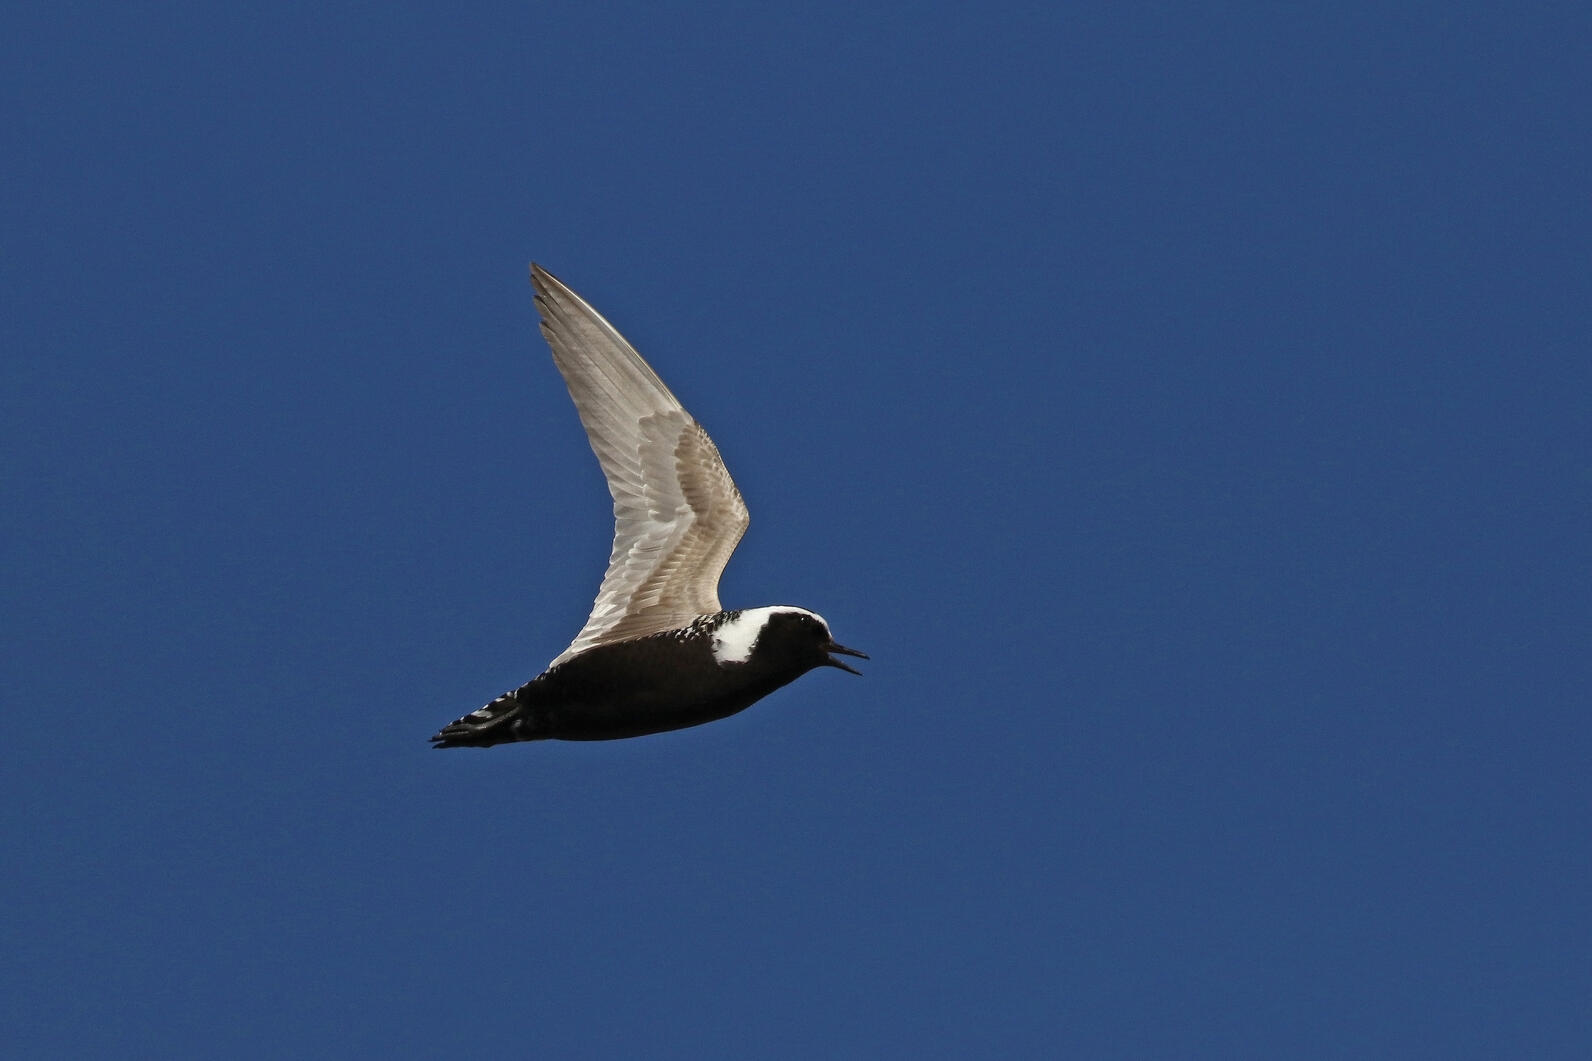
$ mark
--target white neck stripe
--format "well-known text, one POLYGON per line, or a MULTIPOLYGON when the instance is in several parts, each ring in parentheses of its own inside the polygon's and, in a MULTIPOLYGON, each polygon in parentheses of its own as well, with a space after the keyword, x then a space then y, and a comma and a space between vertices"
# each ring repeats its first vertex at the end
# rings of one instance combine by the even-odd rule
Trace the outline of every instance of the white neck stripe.
POLYGON ((828 627, 820 615, 792 606, 773 606, 745 609, 736 617, 720 625, 714 633, 713 642, 713 656, 718 665, 741 664, 749 660, 759 636, 771 617, 779 613, 808 614, 828 627))

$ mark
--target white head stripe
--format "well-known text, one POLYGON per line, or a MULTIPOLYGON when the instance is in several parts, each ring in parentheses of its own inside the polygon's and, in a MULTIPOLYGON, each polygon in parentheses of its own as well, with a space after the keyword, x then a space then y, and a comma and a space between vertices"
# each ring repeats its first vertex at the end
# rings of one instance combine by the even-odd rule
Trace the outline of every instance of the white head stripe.
POLYGON ((771 616, 777 613, 790 613, 810 615, 828 628, 821 616, 800 608, 789 606, 775 606, 745 609, 735 618, 720 625, 714 633, 713 644, 714 660, 721 665, 747 662, 759 636, 771 616))

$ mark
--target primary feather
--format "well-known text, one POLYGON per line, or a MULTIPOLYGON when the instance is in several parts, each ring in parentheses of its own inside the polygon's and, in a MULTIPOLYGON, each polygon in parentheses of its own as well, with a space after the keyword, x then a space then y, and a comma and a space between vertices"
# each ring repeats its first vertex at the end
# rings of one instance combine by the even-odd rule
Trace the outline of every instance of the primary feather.
POLYGON ((530 271, 545 335, 606 478, 614 502, 615 532, 609 563, 590 616, 570 646, 550 663, 552 667, 590 648, 683 627, 696 617, 721 611, 716 584, 749 523, 749 511, 711 439, 628 342, 592 307, 547 271, 533 264, 530 271))

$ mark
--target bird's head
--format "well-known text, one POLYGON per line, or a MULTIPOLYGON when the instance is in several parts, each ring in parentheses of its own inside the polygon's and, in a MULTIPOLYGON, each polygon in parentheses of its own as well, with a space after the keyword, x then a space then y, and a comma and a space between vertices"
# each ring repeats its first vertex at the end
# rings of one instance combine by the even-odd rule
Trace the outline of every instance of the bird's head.
POLYGON ((755 656, 762 660, 779 661, 808 670, 823 666, 835 667, 857 675, 862 673, 834 656, 841 655, 864 659, 870 658, 864 653, 840 644, 834 640, 826 621, 814 612, 792 606, 779 606, 745 610, 722 626, 715 634, 714 655, 721 664, 747 662, 755 656))

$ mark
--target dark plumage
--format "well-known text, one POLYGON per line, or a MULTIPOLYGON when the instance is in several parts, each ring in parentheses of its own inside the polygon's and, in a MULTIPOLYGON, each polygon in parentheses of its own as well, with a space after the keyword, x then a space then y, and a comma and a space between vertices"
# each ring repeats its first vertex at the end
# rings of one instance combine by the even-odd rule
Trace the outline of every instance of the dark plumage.
POLYGON ((590 617, 575 641, 532 681, 448 725, 431 738, 436 747, 484 746, 536 739, 602 740, 636 736, 691 726, 732 715, 818 666, 859 673, 830 653, 868 658, 835 642, 822 616, 788 605, 725 612, 717 600, 717 580, 750 520, 744 503, 710 438, 628 343, 593 309, 549 273, 531 266, 542 327, 614 497, 616 530, 609 566, 590 617))
POLYGON ((533 739, 601 740, 635 736, 687 727, 732 715, 818 666, 850 668, 827 653, 863 654, 835 644, 822 622, 807 612, 793 610, 771 614, 745 663, 720 664, 714 657, 714 629, 743 613, 725 612, 700 619, 686 628, 595 647, 549 670, 433 736, 438 747, 479 746, 533 739))

